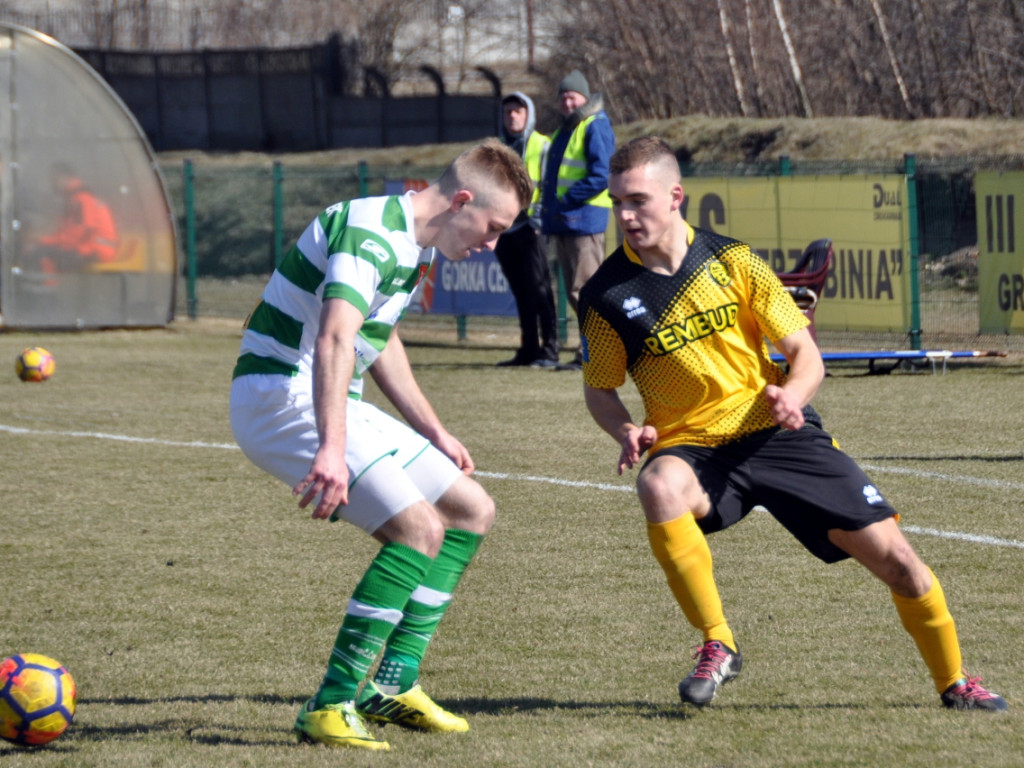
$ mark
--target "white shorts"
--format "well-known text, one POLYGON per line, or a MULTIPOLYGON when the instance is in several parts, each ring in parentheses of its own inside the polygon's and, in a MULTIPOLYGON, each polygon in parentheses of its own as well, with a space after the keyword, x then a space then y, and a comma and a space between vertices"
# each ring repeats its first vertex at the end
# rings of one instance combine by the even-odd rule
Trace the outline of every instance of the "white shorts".
MULTIPOLYGON (((344 519, 371 534, 396 514, 423 499, 434 504, 461 474, 461 470, 425 438, 403 423, 364 401, 347 399, 346 461, 350 476, 348 504, 336 509, 331 519, 344 519)), ((232 384, 230 402, 230 422, 236 440, 247 457, 258 467, 293 487, 307 475, 319 444, 311 391, 289 387, 297 382, 281 376, 256 374, 237 377, 232 384)))

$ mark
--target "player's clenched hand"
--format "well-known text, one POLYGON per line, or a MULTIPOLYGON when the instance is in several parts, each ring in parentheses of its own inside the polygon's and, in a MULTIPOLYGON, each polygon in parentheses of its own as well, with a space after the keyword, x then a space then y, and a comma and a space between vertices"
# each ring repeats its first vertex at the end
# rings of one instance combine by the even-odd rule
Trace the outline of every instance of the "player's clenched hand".
POLYGON ((329 517, 335 508, 348 503, 348 469, 342 452, 340 460, 322 446, 314 458, 309 473, 293 489, 293 494, 302 496, 299 502, 299 508, 305 508, 320 494, 320 499, 312 514, 313 519, 324 519, 329 517))
POLYGON ((622 442, 622 448, 618 465, 618 474, 622 474, 625 469, 632 469, 639 461, 641 457, 657 440, 657 429, 651 425, 646 425, 641 428, 630 428, 622 442))
POLYGON ((475 465, 468 451, 462 443, 448 432, 442 431, 432 440, 433 444, 443 453, 451 459, 461 470, 466 475, 471 475, 475 470, 475 465))
POLYGON ((798 401, 783 388, 775 385, 767 385, 764 392, 766 398, 771 408, 771 414, 774 422, 787 430, 798 430, 804 425, 804 419, 802 409, 798 401))

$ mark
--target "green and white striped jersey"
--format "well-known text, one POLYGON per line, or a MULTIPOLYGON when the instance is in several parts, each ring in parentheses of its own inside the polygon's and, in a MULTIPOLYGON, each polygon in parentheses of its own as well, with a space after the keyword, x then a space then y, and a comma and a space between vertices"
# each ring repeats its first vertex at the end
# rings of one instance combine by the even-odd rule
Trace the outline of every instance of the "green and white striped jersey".
POLYGON ((421 249, 416 242, 409 194, 402 196, 374 197, 342 202, 327 208, 308 226, 271 277, 259 302, 246 322, 234 377, 258 373, 308 378, 311 387, 314 346, 324 299, 340 298, 360 309, 366 319, 356 337, 356 363, 348 396, 360 399, 363 389, 363 376, 384 348, 395 324, 403 317, 410 301, 410 295, 429 268, 434 249, 421 249))

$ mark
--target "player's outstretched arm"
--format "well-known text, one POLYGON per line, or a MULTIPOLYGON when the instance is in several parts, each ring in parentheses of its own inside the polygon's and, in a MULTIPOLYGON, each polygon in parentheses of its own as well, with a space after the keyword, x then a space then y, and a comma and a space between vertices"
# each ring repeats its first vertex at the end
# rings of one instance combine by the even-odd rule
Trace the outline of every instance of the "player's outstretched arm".
POLYGON ((657 438, 657 431, 652 425, 640 427, 633 423, 630 415, 615 389, 602 389, 584 385, 585 402, 596 423, 619 443, 621 450, 617 468, 618 474, 622 474, 625 469, 632 469, 639 461, 642 455, 653 445, 657 438))
POLYGON ((789 366, 789 373, 783 386, 768 385, 765 389, 765 396, 771 406, 772 416, 776 424, 786 429, 795 430, 803 426, 804 422, 802 408, 811 402, 825 376, 824 364, 819 350, 808 329, 804 328, 776 342, 776 346, 786 359, 789 366))

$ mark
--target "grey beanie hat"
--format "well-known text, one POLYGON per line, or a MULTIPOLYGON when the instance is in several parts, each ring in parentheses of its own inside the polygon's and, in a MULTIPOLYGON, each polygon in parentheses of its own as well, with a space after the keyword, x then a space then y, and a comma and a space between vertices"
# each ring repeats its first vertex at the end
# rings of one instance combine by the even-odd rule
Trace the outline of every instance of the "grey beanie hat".
POLYGON ((583 73, 576 69, 560 81, 558 88, 558 92, 573 91, 580 93, 588 100, 590 99, 590 91, 588 82, 583 73))

